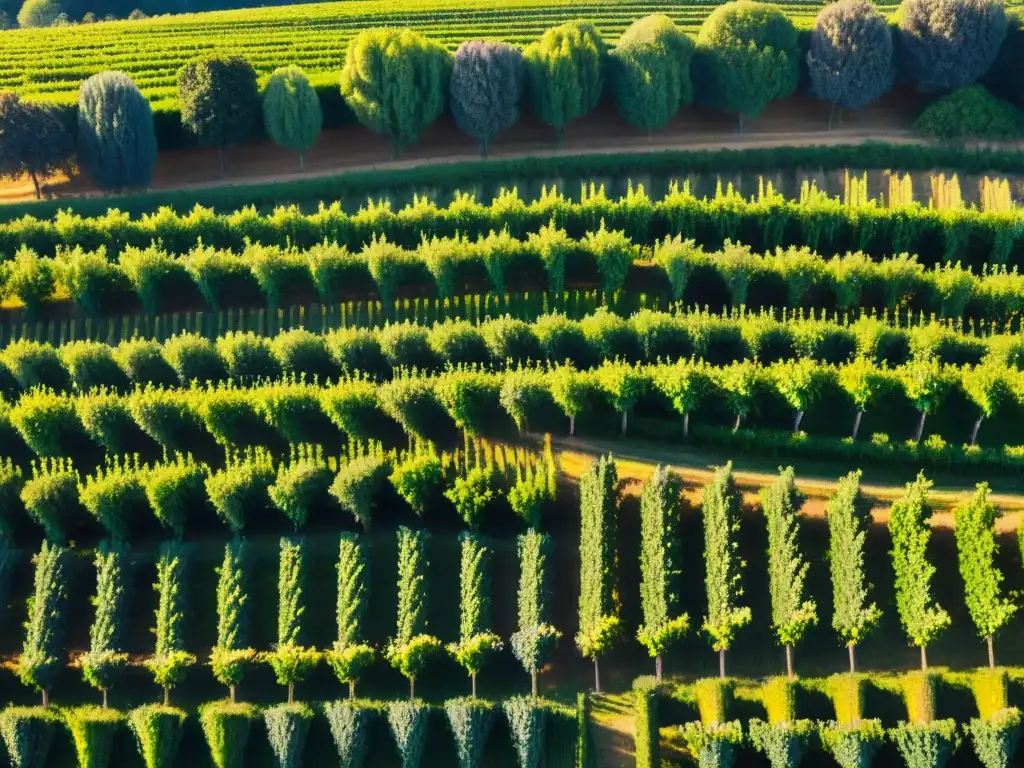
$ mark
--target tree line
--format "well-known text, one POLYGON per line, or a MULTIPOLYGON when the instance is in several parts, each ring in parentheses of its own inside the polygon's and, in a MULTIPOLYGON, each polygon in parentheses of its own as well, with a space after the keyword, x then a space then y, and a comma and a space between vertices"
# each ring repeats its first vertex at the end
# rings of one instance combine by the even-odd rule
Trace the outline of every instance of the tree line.
MULTIPOLYGON (((896 38, 904 77, 925 92, 943 92, 969 85, 985 74, 996 59, 1008 28, 1000 0, 903 0, 895 33, 884 16, 866 0, 846 0, 826 6, 818 16, 805 57, 794 24, 776 6, 741 0, 714 9, 693 41, 666 16, 654 15, 634 23, 611 50, 591 23, 575 22, 553 28, 522 50, 502 42, 467 41, 452 55, 441 45, 409 29, 363 29, 349 42, 341 75, 341 93, 350 110, 366 128, 389 139, 395 153, 414 143, 448 106, 460 128, 478 143, 484 157, 492 141, 516 122, 522 101, 528 98, 532 112, 561 138, 568 123, 593 111, 608 87, 623 117, 640 130, 662 129, 683 105, 695 101, 739 115, 739 120, 757 117, 770 102, 793 94, 805 69, 814 95, 838 108, 856 109, 878 99, 891 88, 897 76, 896 38)), ((217 148, 223 175, 223 148, 251 137, 259 115, 270 139, 300 156, 314 144, 322 126, 322 108, 309 79, 294 66, 275 70, 261 92, 253 66, 240 57, 211 54, 187 63, 177 76, 182 125, 203 145, 217 148)), ((150 106, 126 74, 105 71, 90 78, 79 89, 77 163, 103 190, 148 186, 156 163, 156 140, 150 106)), ((25 103, 9 93, 0 104, 4 141, 0 147, 0 168, 11 174, 27 173, 37 184, 67 163, 76 141, 64 132, 54 109, 25 103)))

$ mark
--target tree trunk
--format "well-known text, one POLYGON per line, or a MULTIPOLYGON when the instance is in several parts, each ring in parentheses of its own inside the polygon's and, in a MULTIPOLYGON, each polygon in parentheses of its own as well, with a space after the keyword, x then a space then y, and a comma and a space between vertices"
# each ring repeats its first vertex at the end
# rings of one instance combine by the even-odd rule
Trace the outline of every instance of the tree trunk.
POLYGON ((348 681, 348 690, 350 699, 354 699, 356 694, 356 683, 354 678, 348 681))
POLYGON ((835 115, 836 109, 835 103, 833 103, 830 110, 828 126, 828 131, 831 132, 832 128, 833 120, 835 115))
POLYGON ((791 645, 787 644, 785 647, 787 672, 787 676, 791 679, 795 678, 793 664, 793 650, 791 645))
POLYGON ((164 685, 164 696, 163 703, 165 707, 170 705, 170 687, 164 685))
POLYGON ((102 709, 108 709, 108 692, 107 688, 102 688, 102 709))
POLYGON ((410 676, 409 680, 410 700, 413 700, 415 697, 415 676, 410 676))
POLYGON ((477 697, 477 677, 474 672, 471 676, 471 697, 476 700, 477 697))
POLYGON ((660 655, 656 657, 655 662, 656 680, 660 683, 662 680, 663 664, 663 660, 660 655))
POLYGON ((920 411, 920 417, 916 431, 914 441, 916 443, 920 443, 923 435, 926 417, 926 411, 920 411))
POLYGON ((305 169, 304 162, 304 153, 300 152, 298 156, 300 171, 304 173, 305 169))
POLYGON ((217 149, 219 168, 219 174, 221 179, 223 179, 225 175, 225 168, 224 147, 219 145, 217 149))
POLYGON ((236 693, 237 686, 234 683, 229 686, 229 695, 231 703, 236 703, 237 700, 236 693))
POLYGON ((928 669, 926 649, 926 646, 922 644, 920 647, 920 651, 921 667, 922 671, 926 671, 928 669))
POLYGON ((41 199, 41 187, 39 182, 37 173, 34 171, 29 171, 29 175, 33 183, 35 192, 36 199, 41 199))
POLYGON ((49 706, 49 702, 48 689, 44 687, 41 692, 42 703, 42 707, 45 708, 49 706))
POLYGON ((724 679, 726 676, 726 653, 724 648, 719 650, 719 666, 720 678, 724 679))
POLYGON ((850 673, 856 673, 855 652, 855 648, 854 643, 849 643, 848 646, 850 673))
POLYGON ((857 438, 863 415, 863 411, 858 410, 855 417, 851 436, 853 440, 856 440, 857 438))
POLYGON ((689 433, 689 411, 685 411, 683 415, 683 437, 688 439, 689 433))
POLYGON ((984 419, 984 415, 980 415, 975 422, 971 433, 970 444, 971 446, 975 446, 977 442, 977 437, 981 426, 984 419))
POLYGON ((628 414, 625 410, 624 412, 623 410, 621 420, 621 433, 624 437, 627 433, 628 414))
POLYGON ((294 683, 288 683, 288 696, 287 703, 290 705, 294 703, 294 683))
POLYGON ((743 115, 741 111, 738 118, 738 130, 740 135, 743 135, 744 131, 744 126, 743 115))
POLYGON ((485 139, 480 142, 479 147, 480 155, 482 160, 487 160, 488 158, 489 147, 488 146, 489 142, 485 139))
POLYGON ((994 650, 993 639, 992 635, 988 635, 986 639, 988 654, 989 668, 994 669, 995 667, 995 657, 994 650))
POLYGON ((595 690, 595 693, 601 694, 600 681, 599 662, 598 655, 595 653, 594 660, 595 690))
POLYGON ((793 433, 798 434, 800 430, 800 425, 804 414, 804 410, 797 411, 795 416, 794 423, 793 433))
POLYGON ((569 435, 572 436, 574 435, 575 424, 575 420, 574 416, 569 416, 569 435))
POLYGON ((732 432, 737 433, 741 425, 742 419, 742 415, 737 413, 736 418, 732 432))
POLYGON ((538 695, 538 675, 537 670, 531 670, 531 693, 533 698, 536 699, 538 695))

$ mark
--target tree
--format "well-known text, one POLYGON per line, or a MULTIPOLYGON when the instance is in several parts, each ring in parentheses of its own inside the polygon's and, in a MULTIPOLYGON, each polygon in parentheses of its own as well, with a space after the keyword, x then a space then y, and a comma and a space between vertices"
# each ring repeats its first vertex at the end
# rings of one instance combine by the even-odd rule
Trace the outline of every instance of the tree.
POLYGON ((375 650, 363 641, 362 622, 369 601, 367 584, 365 547, 356 535, 346 533, 341 535, 337 568, 338 576, 338 594, 336 608, 337 638, 331 650, 326 653, 326 657, 338 680, 348 684, 350 698, 355 698, 355 683, 360 673, 374 660, 375 650))
POLYGON ((487 158, 491 141, 502 131, 512 127, 518 119, 518 107, 523 87, 523 63, 521 49, 505 43, 476 40, 462 42, 454 55, 450 86, 451 111, 460 129, 478 143, 481 156, 487 158))
POLYGON ((691 103, 693 99, 693 88, 690 76, 690 65, 694 50, 694 44, 687 34, 665 14, 653 14, 635 22, 626 29, 611 52, 613 90, 619 114, 634 126, 649 132, 662 129, 676 114, 681 106, 691 103))
POLYGON ((876 403, 878 399, 893 383, 893 376, 885 371, 878 369, 873 362, 864 358, 859 358, 838 368, 838 383, 848 395, 857 409, 852 430, 852 439, 856 440, 864 412, 876 403))
POLYGON ((304 72, 295 66, 277 68, 271 75, 264 88, 262 105, 265 129, 268 135, 277 145, 298 153, 300 170, 304 170, 304 154, 316 141, 321 131, 323 120, 322 110, 319 98, 304 72))
POLYGON ((995 657, 993 643, 994 636, 1016 613, 1018 606, 1001 594, 1002 573, 995 563, 997 548, 994 532, 994 524, 1001 513, 988 498, 989 487, 984 482, 977 486, 974 497, 968 502, 956 508, 954 513, 956 541, 959 559, 959 570, 964 583, 965 601, 972 620, 979 633, 987 642, 989 667, 995 668, 995 657))
POLYGON ((689 615, 680 609, 680 593, 682 570, 681 554, 679 550, 678 511, 680 484, 667 470, 659 465, 644 488, 641 497, 641 544, 640 559, 641 581, 640 587, 643 623, 638 632, 638 639, 655 659, 656 678, 662 680, 662 656, 669 647, 679 641, 689 628, 689 615))
POLYGON ((855 471, 840 479, 835 493, 827 504, 826 513, 829 530, 829 560, 833 590, 833 627, 848 649, 851 673, 856 671, 855 646, 871 632, 881 617, 881 612, 875 603, 866 604, 870 585, 866 583, 864 569, 864 543, 866 536, 864 519, 869 511, 859 491, 860 471, 855 471))
POLYGON ((580 557, 579 631, 575 640, 583 656, 594 659, 595 691, 600 693, 599 655, 609 650, 618 638, 621 629, 616 578, 618 565, 617 546, 617 505, 618 481, 616 464, 611 456, 602 456, 588 468, 579 481, 581 520, 580 557))
POLYGON ((996 0, 903 0, 900 7, 900 37, 901 53, 905 58, 908 74, 919 90, 927 92, 954 90, 969 85, 987 72, 997 56, 1007 31, 1007 22, 1003 3, 996 0))
POLYGON ((892 557, 895 576, 896 604, 904 630, 913 644, 920 647, 922 670, 927 669, 926 648, 930 641, 950 624, 950 617, 931 597, 931 580, 936 570, 927 558, 927 546, 931 532, 927 521, 932 514, 927 495, 932 485, 921 473, 913 483, 907 484, 904 496, 892 504, 888 526, 892 541, 892 557))
POLYGON ((461 549, 460 588, 460 641, 447 646, 450 654, 466 669, 471 678, 471 695, 475 700, 477 676, 489 657, 500 651, 503 644, 499 637, 490 630, 490 611, 491 605, 489 567, 490 552, 475 534, 464 533, 460 535, 461 549))
POLYGON ((154 675, 155 680, 164 690, 164 706, 170 706, 170 689, 183 681, 188 668, 197 662, 195 657, 185 651, 183 631, 186 602, 186 565, 190 550, 189 546, 177 541, 169 541, 160 546, 156 563, 157 581, 154 587, 158 595, 158 605, 155 612, 156 624, 153 630, 156 638, 154 655, 147 663, 154 675))
POLYGON ((217 147, 220 176, 224 176, 224 148, 243 141, 252 135, 260 102, 256 73, 249 62, 238 56, 206 55, 186 63, 178 73, 177 81, 182 125, 197 138, 199 145, 217 147))
POLYGON ((451 56, 443 46, 409 29, 384 28, 362 30, 349 42, 341 75, 341 93, 346 103, 363 125, 375 133, 385 136, 390 140, 393 154, 414 143, 422 132, 442 114, 451 68, 451 56))
POLYGON ((14 93, 1 93, 0 98, 0 176, 13 179, 26 173, 32 180, 37 198, 41 198, 41 181, 50 178, 67 165, 74 149, 72 140, 52 105, 23 101, 14 93))
POLYGON ((67 567, 68 550, 44 540, 38 553, 33 559, 35 567, 33 596, 29 599, 29 615, 25 626, 26 632, 22 654, 17 661, 17 674, 22 682, 41 691, 43 708, 47 707, 49 691, 64 665, 63 652, 66 624, 65 610, 67 601, 67 567))
POLYGON ((256 651, 247 647, 248 592, 246 588, 245 569, 246 545, 243 539, 235 537, 225 545, 223 562, 218 569, 217 606, 217 642, 211 652, 210 663, 216 680, 229 688, 230 701, 235 702, 237 686, 257 657, 256 651))
POLYGON ((825 379, 832 373, 831 369, 825 368, 817 361, 805 356, 796 360, 779 362, 773 365, 771 371, 777 391, 795 411, 793 433, 799 433, 801 421, 806 411, 818 397, 825 379))
POLYGON ((130 551, 122 541, 104 539, 94 555, 97 574, 96 595, 90 598, 95 610, 95 618, 90 630, 90 649, 80 660, 84 677, 88 683, 102 692, 104 710, 108 705, 108 690, 128 660, 121 641, 122 624, 126 616, 130 594, 128 572, 130 565, 130 551))
POLYGON ((735 484, 731 462, 715 469, 711 482, 705 487, 702 508, 705 544, 706 588, 708 603, 708 613, 703 624, 703 630, 711 637, 713 649, 719 653, 720 677, 725 678, 725 655, 737 630, 752 621, 750 608, 738 605, 737 599, 744 593, 740 585, 740 571, 745 565, 738 553, 738 545, 734 538, 739 528, 741 499, 735 484))
POLYGON ((564 127, 572 120, 585 115, 596 107, 601 97, 603 86, 602 69, 606 46, 599 33, 591 24, 571 22, 547 30, 540 39, 529 45, 524 52, 534 112, 539 119, 555 129, 559 144, 562 143, 564 127))
POLYGON ((922 439, 927 415, 937 409, 954 383, 949 369, 941 365, 936 356, 925 360, 919 360, 909 364, 900 369, 900 377, 907 395, 921 415, 913 440, 918 444, 922 439))
POLYGON ((671 400, 674 409, 683 416, 683 438, 689 437, 689 423, 690 415, 698 410, 715 383, 710 370, 705 361, 682 361, 671 366, 659 368, 659 373, 655 378, 655 386, 671 400))
POLYGON ((519 536, 517 541, 520 566, 520 574, 518 594, 518 629, 509 640, 515 656, 531 676, 531 691, 534 698, 538 696, 538 673, 545 663, 561 636, 560 632, 548 623, 549 604, 547 554, 550 547, 550 536, 532 530, 519 536))
POLYGON ((786 467, 772 484, 762 489, 760 495, 761 508, 767 520, 768 536, 767 550, 773 626, 779 642, 785 646, 788 677, 794 677, 792 647, 801 640, 807 628, 817 623, 816 605, 814 600, 804 600, 804 586, 809 565, 799 548, 799 530, 798 511, 805 498, 796 488, 793 467, 786 467))
POLYGON ((266 655, 267 660, 274 670, 278 684, 287 686, 287 704, 294 704, 294 685, 307 679, 319 661, 320 656, 315 648, 307 648, 302 643, 302 618, 305 613, 306 547, 304 538, 295 536, 280 538, 278 589, 278 618, 277 641, 272 652, 266 655))
POLYGON ((894 84, 896 72, 893 37, 888 20, 869 0, 840 0, 825 6, 817 16, 811 35, 807 61, 811 92, 815 96, 831 103, 833 108, 858 109, 878 99, 890 90, 894 84))
POLYGON ((59 0, 25 0, 17 16, 18 26, 22 28, 36 28, 53 26, 56 21, 61 14, 61 8, 59 0))
POLYGON ((978 433, 985 418, 991 418, 1003 403, 1011 394, 1005 366, 990 362, 979 365, 964 367, 960 372, 960 382, 963 390, 969 399, 978 406, 979 414, 972 428, 969 444, 976 445, 978 433))
POLYGON ((762 375, 761 367, 749 360, 745 360, 713 371, 719 377, 720 385, 724 390, 728 407, 736 416, 732 432, 738 432, 743 420, 753 408, 756 390, 762 375))
POLYGON ((649 378, 645 376, 635 367, 621 362, 611 363, 606 360, 596 372, 597 383, 604 393, 615 410, 621 414, 621 434, 626 435, 628 422, 628 414, 635 404, 645 393, 649 385, 649 378))
POLYGON ((719 6, 705 19, 697 39, 697 55, 694 60, 694 78, 697 91, 708 105, 739 114, 739 130, 743 131, 743 117, 757 118, 770 101, 792 95, 798 83, 800 54, 797 33, 790 19, 777 6, 745 0, 737 0, 719 6))
POLYGON ((157 148, 152 111, 147 100, 128 76, 120 72, 101 72, 89 78, 80 85, 78 105, 78 162, 101 189, 141 188, 149 185, 155 167, 157 148))

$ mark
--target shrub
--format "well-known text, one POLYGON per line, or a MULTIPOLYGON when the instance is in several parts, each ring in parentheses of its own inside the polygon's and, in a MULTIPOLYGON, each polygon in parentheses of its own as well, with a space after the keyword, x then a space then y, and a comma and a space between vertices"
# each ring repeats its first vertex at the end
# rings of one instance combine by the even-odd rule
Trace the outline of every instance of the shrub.
POLYGON ((327 342, 332 354, 345 373, 352 374, 358 372, 373 379, 384 378, 391 374, 390 367, 384 357, 377 334, 367 329, 345 329, 328 334, 327 342))
POLYGON ((136 708, 129 714, 128 723, 135 737, 138 749, 146 768, 164 768, 175 764, 184 724, 187 717, 186 713, 180 709, 151 704, 136 708))
POLYGON ((392 701, 387 706, 387 719, 399 753, 402 768, 419 768, 426 743, 429 709, 419 701, 392 701))
POLYGON ((340 366, 333 358, 328 348, 325 337, 313 334, 303 329, 293 329, 280 334, 271 341, 271 348, 279 363, 283 372, 298 377, 304 377, 306 381, 316 381, 323 383, 337 379, 340 374, 340 366))
POLYGON ((81 393, 97 388, 110 388, 121 391, 128 389, 128 378, 116 362, 113 350, 108 345, 89 341, 75 341, 60 347, 60 356, 71 377, 74 387, 81 393))
POLYGON ((1012 761, 1019 742, 1021 730, 1021 714, 1018 708, 1010 708, 997 711, 987 718, 972 719, 966 729, 971 737, 978 760, 986 768, 1008 768, 1012 761))
POLYGON ((108 260, 103 250, 92 252, 85 252, 78 248, 59 257, 63 281, 77 308, 85 314, 98 317, 110 314, 124 305, 131 293, 130 281, 119 265, 108 260))
POLYGON ((276 474, 271 457, 260 450, 244 455, 232 457, 223 469, 210 474, 205 481, 206 491, 211 504, 233 533, 240 533, 244 528, 248 518, 258 519, 271 505, 268 490, 275 479, 276 474))
POLYGON ((969 85, 986 73, 997 56, 1006 34, 1007 22, 1003 4, 992 0, 903 0, 900 7, 900 37, 901 53, 905 58, 909 76, 921 91, 951 90, 969 85))
POLYGON ((13 537, 14 526, 25 511, 24 504, 21 499, 21 493, 25 480, 21 467, 13 463, 10 458, 0 458, 0 541, 9 542, 13 537))
POLYGON ((393 368, 417 368, 423 370, 432 370, 438 367, 439 361, 429 342, 429 333, 425 328, 407 323, 389 324, 377 335, 382 353, 388 364, 393 368))
POLYGON ((263 96, 263 117, 267 134, 277 145, 298 153, 300 169, 304 170, 304 154, 316 141, 322 128, 323 116, 319 98, 304 72, 299 67, 289 66, 276 69, 271 75, 264 87, 263 96))
POLYGON ((43 707, 22 707, 8 706, 0 715, 0 730, 12 768, 44 768, 48 763, 48 758, 56 727, 60 718, 56 711, 43 707))
POLYGON ((263 717, 266 726, 268 739, 279 768, 299 768, 302 764, 302 756, 314 712, 307 704, 279 704, 264 710, 263 717))
POLYGON ((675 116, 681 106, 689 104, 693 98, 693 89, 690 77, 690 64, 694 50, 693 41, 665 14, 653 14, 635 22, 624 32, 611 52, 612 78, 617 108, 621 116, 639 129, 660 130, 675 116))
POLYGON ((738 750, 745 739, 739 721, 726 722, 707 724, 696 722, 687 723, 683 726, 682 735, 689 751, 697 760, 700 768, 729 768, 735 763, 738 750))
POLYGON ((371 718, 374 713, 370 708, 361 706, 358 702, 351 700, 330 702, 325 705, 325 713, 339 758, 340 768, 362 768, 369 746, 369 730, 371 718))
POLYGON ((488 322, 481 326, 481 332, 493 359, 498 362, 508 361, 525 363, 530 360, 541 360, 542 354, 539 342, 531 325, 507 315, 488 322))
POLYGON ((451 111, 460 129, 478 143, 481 156, 486 159, 490 143, 500 132, 513 126, 518 118, 518 103, 521 96, 523 81, 522 53, 519 49, 506 43, 472 40, 461 43, 454 56, 450 85, 451 111))
POLYGON ((295 530, 302 530, 310 512, 317 508, 323 508, 329 500, 329 491, 334 478, 320 452, 297 453, 288 463, 282 463, 278 468, 276 481, 268 489, 271 501, 292 523, 295 530))
POLYGON ((389 479, 397 492, 410 506, 416 514, 422 517, 437 494, 442 482, 442 466, 439 458, 432 453, 423 453, 419 455, 413 455, 395 464, 389 479))
POLYGON ((15 93, 2 93, 0 97, 0 133, 4 138, 0 151, 0 175, 6 178, 15 178, 25 174, 32 180, 37 198, 41 198, 41 183, 67 166, 74 150, 73 143, 54 105, 21 100, 15 93))
POLYGON ((819 729, 819 734, 824 747, 842 768, 869 768, 877 751, 885 739, 886 734, 878 719, 860 721, 855 724, 841 725, 834 722, 823 723, 819 729))
POLYGON ((1019 110, 1011 104, 996 98, 980 85, 972 85, 953 92, 929 105, 914 122, 913 129, 918 132, 948 140, 1006 140, 1018 137, 1021 133, 1022 117, 1019 110))
POLYGON ((170 451, 183 450, 194 445, 196 433, 201 429, 198 416, 192 407, 192 400, 188 392, 151 388, 133 393, 129 400, 129 406, 132 416, 141 429, 161 446, 170 451))
POLYGON ((958 745, 960 740, 955 720, 939 720, 929 723, 919 723, 911 724, 904 722, 899 723, 896 728, 889 729, 889 737, 896 745, 908 768, 942 768, 958 745))
POLYGON ((78 162, 100 188, 112 190, 147 187, 151 180, 156 161, 157 144, 153 124, 153 114, 148 101, 128 76, 120 72, 101 72, 85 80, 79 90, 78 113, 78 162))
POLYGON ((484 510, 489 502, 496 496, 493 486, 495 480, 494 471, 486 467, 475 467, 463 475, 456 477, 452 486, 445 491, 444 495, 455 507, 456 511, 466 524, 473 530, 477 529, 484 510))
POLYGON ((460 698, 447 701, 444 706, 446 717, 455 741, 459 768, 475 768, 481 764, 485 745, 494 722, 495 708, 493 704, 473 699, 460 698))
POLYGON ((219 337, 216 342, 217 351, 225 362, 230 376, 244 381, 259 378, 272 379, 280 376, 281 367, 273 353, 270 341, 264 337, 250 333, 232 332, 219 337))
POLYGON ((367 533, 372 525, 372 508, 374 499, 382 488, 390 473, 390 466, 381 456, 367 455, 352 460, 342 465, 330 489, 331 495, 335 497, 344 509, 350 512, 367 533))
POLYGON ((177 375, 164 356, 164 346, 153 340, 133 339, 118 346, 114 354, 116 360, 132 384, 139 385, 171 386, 178 383, 177 375))
POLYGON ((205 486, 208 469, 206 465, 196 463, 190 456, 186 457, 179 454, 173 459, 151 467, 145 476, 145 489, 147 498, 155 516, 162 525, 180 538, 183 534, 185 524, 191 511, 205 509, 207 496, 205 486))
POLYGON ((10 371, 21 388, 25 390, 38 386, 47 387, 58 392, 69 390, 71 386, 70 378, 60 359, 55 347, 26 339, 20 339, 7 345, 0 354, 0 359, 10 371))
POLYGON ((438 398, 438 393, 429 380, 411 376, 401 376, 383 384, 377 390, 377 404, 382 411, 400 424, 406 432, 421 437, 425 437, 435 434, 444 421, 444 412, 438 398))
POLYGON ((565 124, 592 111, 599 102, 603 87, 603 61, 607 48, 596 28, 587 23, 570 22, 545 31, 541 38, 527 47, 523 53, 529 78, 534 114, 541 120, 554 128, 561 144, 565 124))
POLYGON ((21 491, 20 498, 29 517, 42 528, 47 539, 54 542, 60 543, 66 540, 68 524, 73 519, 78 508, 78 475, 69 459, 44 459, 32 465, 32 478, 25 482, 21 491))
POLYGON ((519 696, 504 700, 503 705, 512 742, 517 754, 521 768, 539 768, 544 752, 546 713, 543 707, 539 706, 535 698, 519 696))
POLYGON ((467 321, 452 320, 448 319, 429 330, 429 343, 436 356, 447 363, 456 366, 463 364, 484 364, 490 362, 490 354, 480 328, 467 321))
POLYGON ((199 245, 183 257, 186 266, 202 296, 211 309, 218 312, 234 306, 240 302, 255 301, 259 298, 265 298, 260 291, 260 286, 251 261, 242 255, 237 255, 229 251, 220 251, 199 245))
POLYGON ((341 76, 341 95, 363 126, 390 139, 394 154, 414 143, 420 135, 442 112, 451 68, 451 56, 443 46, 410 29, 364 29, 349 41, 341 76))
POLYGON ((64 395, 58 395, 46 390, 36 390, 23 395, 10 412, 10 421, 26 443, 36 455, 45 458, 66 456, 72 453, 74 448, 81 447, 85 437, 85 431, 72 399, 64 395))
POLYGON ((199 717, 203 732, 210 750, 212 760, 216 768, 242 768, 245 764, 245 750, 253 721, 258 715, 258 709, 250 704, 235 703, 219 701, 206 704, 199 708, 199 717))
POLYGON ((811 720, 797 720, 792 722, 766 723, 755 718, 749 722, 750 739, 753 746, 767 757, 773 768, 796 768, 809 748, 812 737, 816 735, 816 726, 811 720))
POLYGON ((80 768, 106 768, 113 754, 115 738, 125 719, 124 714, 114 710, 91 706, 85 706, 66 710, 64 714, 64 719, 72 737, 80 768))
POLYGON ((807 60, 811 91, 817 97, 845 109, 858 109, 875 101, 891 89, 895 79, 896 69, 892 31, 886 18, 869 0, 840 0, 824 7, 818 15, 811 36, 807 60))
POLYGON ((227 369, 213 342, 203 337, 193 334, 181 334, 167 340, 164 345, 164 354, 167 360, 176 373, 181 384, 186 385, 191 381, 206 382, 217 382, 227 378, 227 369))
MULTIPOLYGON (((56 282, 53 259, 39 256, 24 246, 16 252, 13 260, 9 262, 6 283, 2 285, 4 293, 18 298, 25 306, 25 318, 27 322, 34 321, 42 303, 53 296, 56 282)), ((19 344, 23 346, 28 343, 24 338, 7 347, 19 344)))

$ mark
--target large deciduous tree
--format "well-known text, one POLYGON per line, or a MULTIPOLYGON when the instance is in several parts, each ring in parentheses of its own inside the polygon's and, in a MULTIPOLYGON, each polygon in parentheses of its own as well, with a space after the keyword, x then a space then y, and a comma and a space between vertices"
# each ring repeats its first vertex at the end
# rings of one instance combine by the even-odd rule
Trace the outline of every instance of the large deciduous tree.
POLYGON ((178 73, 178 95, 183 126, 194 135, 201 145, 217 148, 220 176, 224 176, 224 148, 249 138, 253 132, 260 103, 260 98, 255 70, 247 60, 238 56, 208 55, 187 62, 178 73))
POLYGON ((476 40, 462 42, 454 55, 450 86, 451 111, 459 128, 478 143, 481 156, 487 158, 491 141, 502 131, 512 127, 518 118, 518 107, 522 92, 524 71, 521 50, 507 43, 476 40))
POLYGON ((289 66, 276 69, 268 80, 263 92, 263 107, 264 125, 268 136, 278 145, 298 153, 300 169, 304 170, 304 154, 316 141, 322 128, 323 116, 319 98, 304 72, 299 67, 289 66))
POLYGON ((690 76, 690 65, 694 50, 694 44, 687 34, 665 14, 653 14, 633 23, 623 34, 610 54, 613 65, 612 78, 616 103, 620 115, 636 127, 649 132, 663 128, 679 109, 693 100, 693 89, 690 76))
POLYGON ((892 88, 896 72, 892 31, 886 18, 869 0, 839 0, 824 7, 817 17, 811 35, 807 61, 811 92, 817 97, 843 109, 858 109, 878 99, 892 88))
POLYGON ((67 165, 74 148, 72 138, 57 115, 54 107, 47 104, 23 101, 14 93, 1 93, 0 98, 0 177, 15 178, 25 174, 32 180, 37 198, 41 197, 41 182, 50 177, 67 165))
POLYGON ((588 113, 596 107, 601 97, 603 86, 603 69, 606 46, 599 33, 591 24, 571 22, 547 30, 541 38, 527 47, 524 53, 529 79, 533 110, 538 118, 554 128, 560 144, 565 126, 571 121, 588 113))
POLYGON ((416 141, 423 130, 436 120, 443 110, 451 69, 451 56, 443 46, 409 29, 364 29, 349 42, 341 75, 341 95, 359 121, 373 132, 388 137, 395 154, 416 141))
POLYGON ((101 72, 87 79, 80 87, 78 106, 78 163, 101 189, 117 189, 148 186, 155 166, 157 147, 150 104, 129 77, 121 72, 101 72))
POLYGON ((694 60, 694 78, 698 101, 739 115, 739 129, 743 130, 743 117, 756 118, 770 102, 791 95, 798 84, 800 53, 796 30, 789 18, 776 6, 747 0, 737 0, 718 7, 707 17, 698 35, 696 56, 694 60))
POLYGON ((18 26, 22 28, 36 28, 53 26, 62 12, 59 0, 25 0, 17 16, 18 26))
POLYGON ((900 49, 908 75, 919 90, 930 92, 956 89, 969 85, 986 73, 996 58, 1006 34, 1007 22, 1003 3, 999 0, 903 0, 900 9, 900 49))

